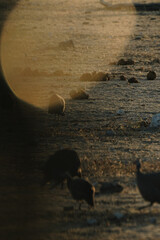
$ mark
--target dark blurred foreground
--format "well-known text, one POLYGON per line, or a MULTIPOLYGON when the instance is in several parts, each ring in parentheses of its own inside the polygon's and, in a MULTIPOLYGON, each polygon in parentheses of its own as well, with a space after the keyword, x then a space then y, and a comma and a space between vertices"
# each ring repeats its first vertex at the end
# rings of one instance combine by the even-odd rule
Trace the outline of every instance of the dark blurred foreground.
MULTIPOLYGON (((41 180, 37 180, 36 173, 40 168, 36 163, 36 159, 38 159, 38 145, 40 130, 41 129, 41 135, 43 130, 43 120, 44 112, 29 105, 17 98, 9 88, 4 78, 2 70, 0 65, 0 173, 0 207, 1 205, 0 231, 1 239, 33 239, 34 232, 33 225, 36 225, 37 217, 36 218, 37 201, 41 202, 37 198, 37 188, 38 188, 41 180), (33 190, 33 186, 31 189, 31 182, 34 186, 36 183, 38 187, 33 190), (40 128, 40 123, 42 124, 40 128)), ((0 0, 0 33, 2 32, 4 23, 8 15, 19 1, 15 0, 0 0)))

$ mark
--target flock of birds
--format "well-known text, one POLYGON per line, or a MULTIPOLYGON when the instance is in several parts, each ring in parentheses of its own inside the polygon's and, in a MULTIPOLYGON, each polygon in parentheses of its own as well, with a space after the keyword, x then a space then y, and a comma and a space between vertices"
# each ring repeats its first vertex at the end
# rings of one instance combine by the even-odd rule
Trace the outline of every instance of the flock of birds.
MULTIPOLYGON (((89 207, 94 207, 95 203, 95 187, 88 181, 82 178, 82 173, 81 162, 79 157, 76 151, 71 149, 62 149, 57 151, 52 155, 49 158, 45 164, 44 169, 44 179, 43 184, 50 183, 51 189, 55 187, 60 184, 63 189, 64 180, 65 182, 67 179, 67 185, 70 192, 73 198, 74 199, 79 202, 79 210, 81 207, 82 201, 86 201, 89 207)), ((137 168, 136 175, 137 185, 142 196, 146 201, 150 202, 150 204, 146 206, 139 207, 139 211, 140 210, 149 206, 152 206, 154 202, 160 203, 160 172, 147 173, 145 174, 140 171, 141 165, 140 161, 136 159, 135 163, 137 168)))
POLYGON ((67 185, 70 192, 72 196, 75 200, 79 201, 79 209, 81 209, 81 203, 84 199, 88 204, 89 206, 94 207, 95 199, 95 187, 90 183, 86 180, 82 178, 82 175, 81 162, 77 152, 71 149, 62 149, 57 151, 52 155, 50 156, 44 167, 44 180, 43 184, 50 182, 51 186, 51 188, 55 187, 60 184, 61 184, 62 189, 63 187, 64 181, 67 180, 67 185))
MULTIPOLYGON (((67 185, 70 192, 74 200, 80 201, 85 200, 89 206, 94 207, 95 201, 95 187, 90 183, 86 180, 82 178, 81 162, 77 152, 71 149, 63 149, 58 151, 54 153, 56 154, 51 155, 45 165, 44 170, 44 183, 51 182, 51 189, 61 183, 63 189, 63 184, 66 179, 67 181, 67 185)), ((149 206, 152 206, 154 202, 160 203, 160 172, 157 172, 145 174, 140 171, 141 165, 140 161, 137 159, 135 163, 137 168, 136 177, 137 181, 137 185, 142 196, 146 201, 150 202, 150 204, 146 206, 141 207, 138 209, 142 209, 149 206)), ((64 115, 65 107, 65 101, 62 97, 57 94, 53 94, 50 100, 49 104, 48 113, 58 115, 64 115)), ((84 93, 82 91, 82 97, 84 97, 84 93)), ((81 202, 79 205, 79 210, 81 207, 81 202)))

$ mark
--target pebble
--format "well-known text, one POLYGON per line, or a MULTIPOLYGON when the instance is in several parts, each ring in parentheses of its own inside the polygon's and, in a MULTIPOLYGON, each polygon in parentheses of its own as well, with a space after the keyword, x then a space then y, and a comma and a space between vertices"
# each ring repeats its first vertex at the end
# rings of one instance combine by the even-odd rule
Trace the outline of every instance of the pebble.
POLYGON ((152 117, 152 119, 150 125, 150 127, 159 127, 160 125, 160 113, 157 114, 152 117))
POLYGON ((110 129, 106 131, 106 135, 109 136, 115 136, 117 134, 113 131, 115 130, 110 129))
POLYGON ((134 77, 130 77, 132 78, 128 79, 128 82, 131 83, 139 83, 137 79, 134 77))
POLYGON ((120 219, 124 218, 124 214, 119 212, 115 212, 113 213, 114 217, 118 220, 122 220, 120 219))
POLYGON ((123 75, 121 75, 120 78, 121 81, 126 81, 126 77, 123 75))
POLYGON ((117 64, 118 65, 134 65, 134 61, 132 59, 128 59, 126 60, 122 58, 122 59, 119 60, 117 64))
POLYGON ((83 88, 82 88, 75 90, 71 90, 70 93, 70 97, 75 100, 81 100, 88 99, 89 98, 89 94, 87 94, 83 88))
POLYGON ((97 220, 95 219, 87 219, 87 224, 89 225, 93 225, 97 224, 97 220))
POLYGON ((124 115, 125 113, 126 112, 122 109, 120 109, 115 113, 118 115, 124 115))
POLYGON ((147 80, 152 80, 156 79, 156 73, 153 71, 149 71, 147 74, 147 80))
POLYGON ((59 48, 63 50, 66 50, 70 48, 74 49, 75 46, 74 45, 73 40, 68 40, 66 41, 60 42, 59 44, 59 48))

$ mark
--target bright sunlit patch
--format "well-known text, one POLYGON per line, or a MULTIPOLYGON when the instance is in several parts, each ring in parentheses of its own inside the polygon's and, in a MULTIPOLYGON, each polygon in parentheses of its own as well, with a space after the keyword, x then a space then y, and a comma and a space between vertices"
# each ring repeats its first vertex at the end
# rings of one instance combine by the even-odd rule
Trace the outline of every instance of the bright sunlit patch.
POLYGON ((125 48, 129 42, 135 25, 136 14, 117 11, 106 11, 105 7, 100 4, 99 0, 78 0, 72 1, 46 0, 48 1, 38 0, 31 1, 22 0, 10 15, 4 27, 2 38, 2 47, 1 51, 2 64, 6 78, 10 86, 19 97, 28 102, 41 107, 47 105, 52 91, 56 92, 65 98, 69 98, 69 92, 78 87, 83 87, 84 83, 80 82, 79 79, 82 74, 103 71, 111 71, 113 67, 110 63, 118 60, 125 50, 125 48))

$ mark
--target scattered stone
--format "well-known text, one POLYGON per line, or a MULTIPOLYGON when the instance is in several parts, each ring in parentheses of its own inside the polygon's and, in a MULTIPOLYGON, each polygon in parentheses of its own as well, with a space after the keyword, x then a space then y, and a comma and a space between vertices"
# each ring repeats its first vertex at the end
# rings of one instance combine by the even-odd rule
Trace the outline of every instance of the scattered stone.
POLYGON ((110 129, 106 131, 106 135, 109 136, 115 136, 117 134, 113 131, 115 130, 110 129))
POLYGON ((53 72, 53 76, 64 76, 65 75, 63 71, 62 70, 58 70, 53 72))
POLYGON ((88 99, 89 98, 89 94, 87 94, 83 88, 82 88, 75 90, 71 90, 70 93, 71 98, 75 100, 81 100, 88 99))
POLYGON ((70 211, 74 210, 74 207, 72 206, 66 206, 62 209, 65 211, 70 211))
POLYGON ((82 74, 81 78, 80 76, 80 81, 105 81, 110 80, 110 75, 107 73, 102 72, 98 72, 98 73, 94 71, 93 73, 86 73, 82 74))
POLYGON ((128 79, 128 82, 131 83, 139 83, 137 79, 134 77, 132 77, 128 79))
POLYGON ((137 36, 136 35, 135 40, 141 40, 143 38, 141 36, 137 36))
POLYGON ((99 73, 93 72, 92 75, 92 81, 106 81, 107 74, 103 72, 97 72, 99 73))
POLYGON ((101 182, 100 192, 103 193, 109 193, 107 194, 111 193, 109 194, 114 193, 118 193, 122 191, 123 189, 123 188, 120 184, 111 182, 103 182, 102 184, 101 182))
POLYGON ((150 125, 150 127, 159 127, 160 125, 160 113, 157 114, 152 117, 152 119, 150 125))
POLYGON ((126 77, 123 75, 121 75, 120 78, 121 81, 126 81, 126 77))
POLYGON ((92 81, 92 74, 90 73, 85 73, 83 74, 82 74, 81 78, 80 76, 80 81, 92 81))
POLYGON ((72 40, 67 40, 69 41, 64 41, 59 43, 59 48, 62 50, 74 49, 75 48, 74 44, 72 40))
POLYGON ((156 79, 156 73, 153 71, 149 71, 147 74, 147 80, 152 80, 156 79))
POLYGON ((114 212, 113 214, 116 219, 119 220, 123 219, 124 218, 124 214, 119 212, 114 212))
POLYGON ((134 61, 132 59, 128 59, 126 60, 122 58, 122 59, 119 60, 117 64, 118 65, 134 65, 134 61))
POLYGON ((87 219, 87 224, 90 225, 96 225, 98 223, 96 219, 87 219))
POLYGON ((120 109, 115 113, 118 115, 124 115, 125 113, 126 112, 122 109, 120 109))

